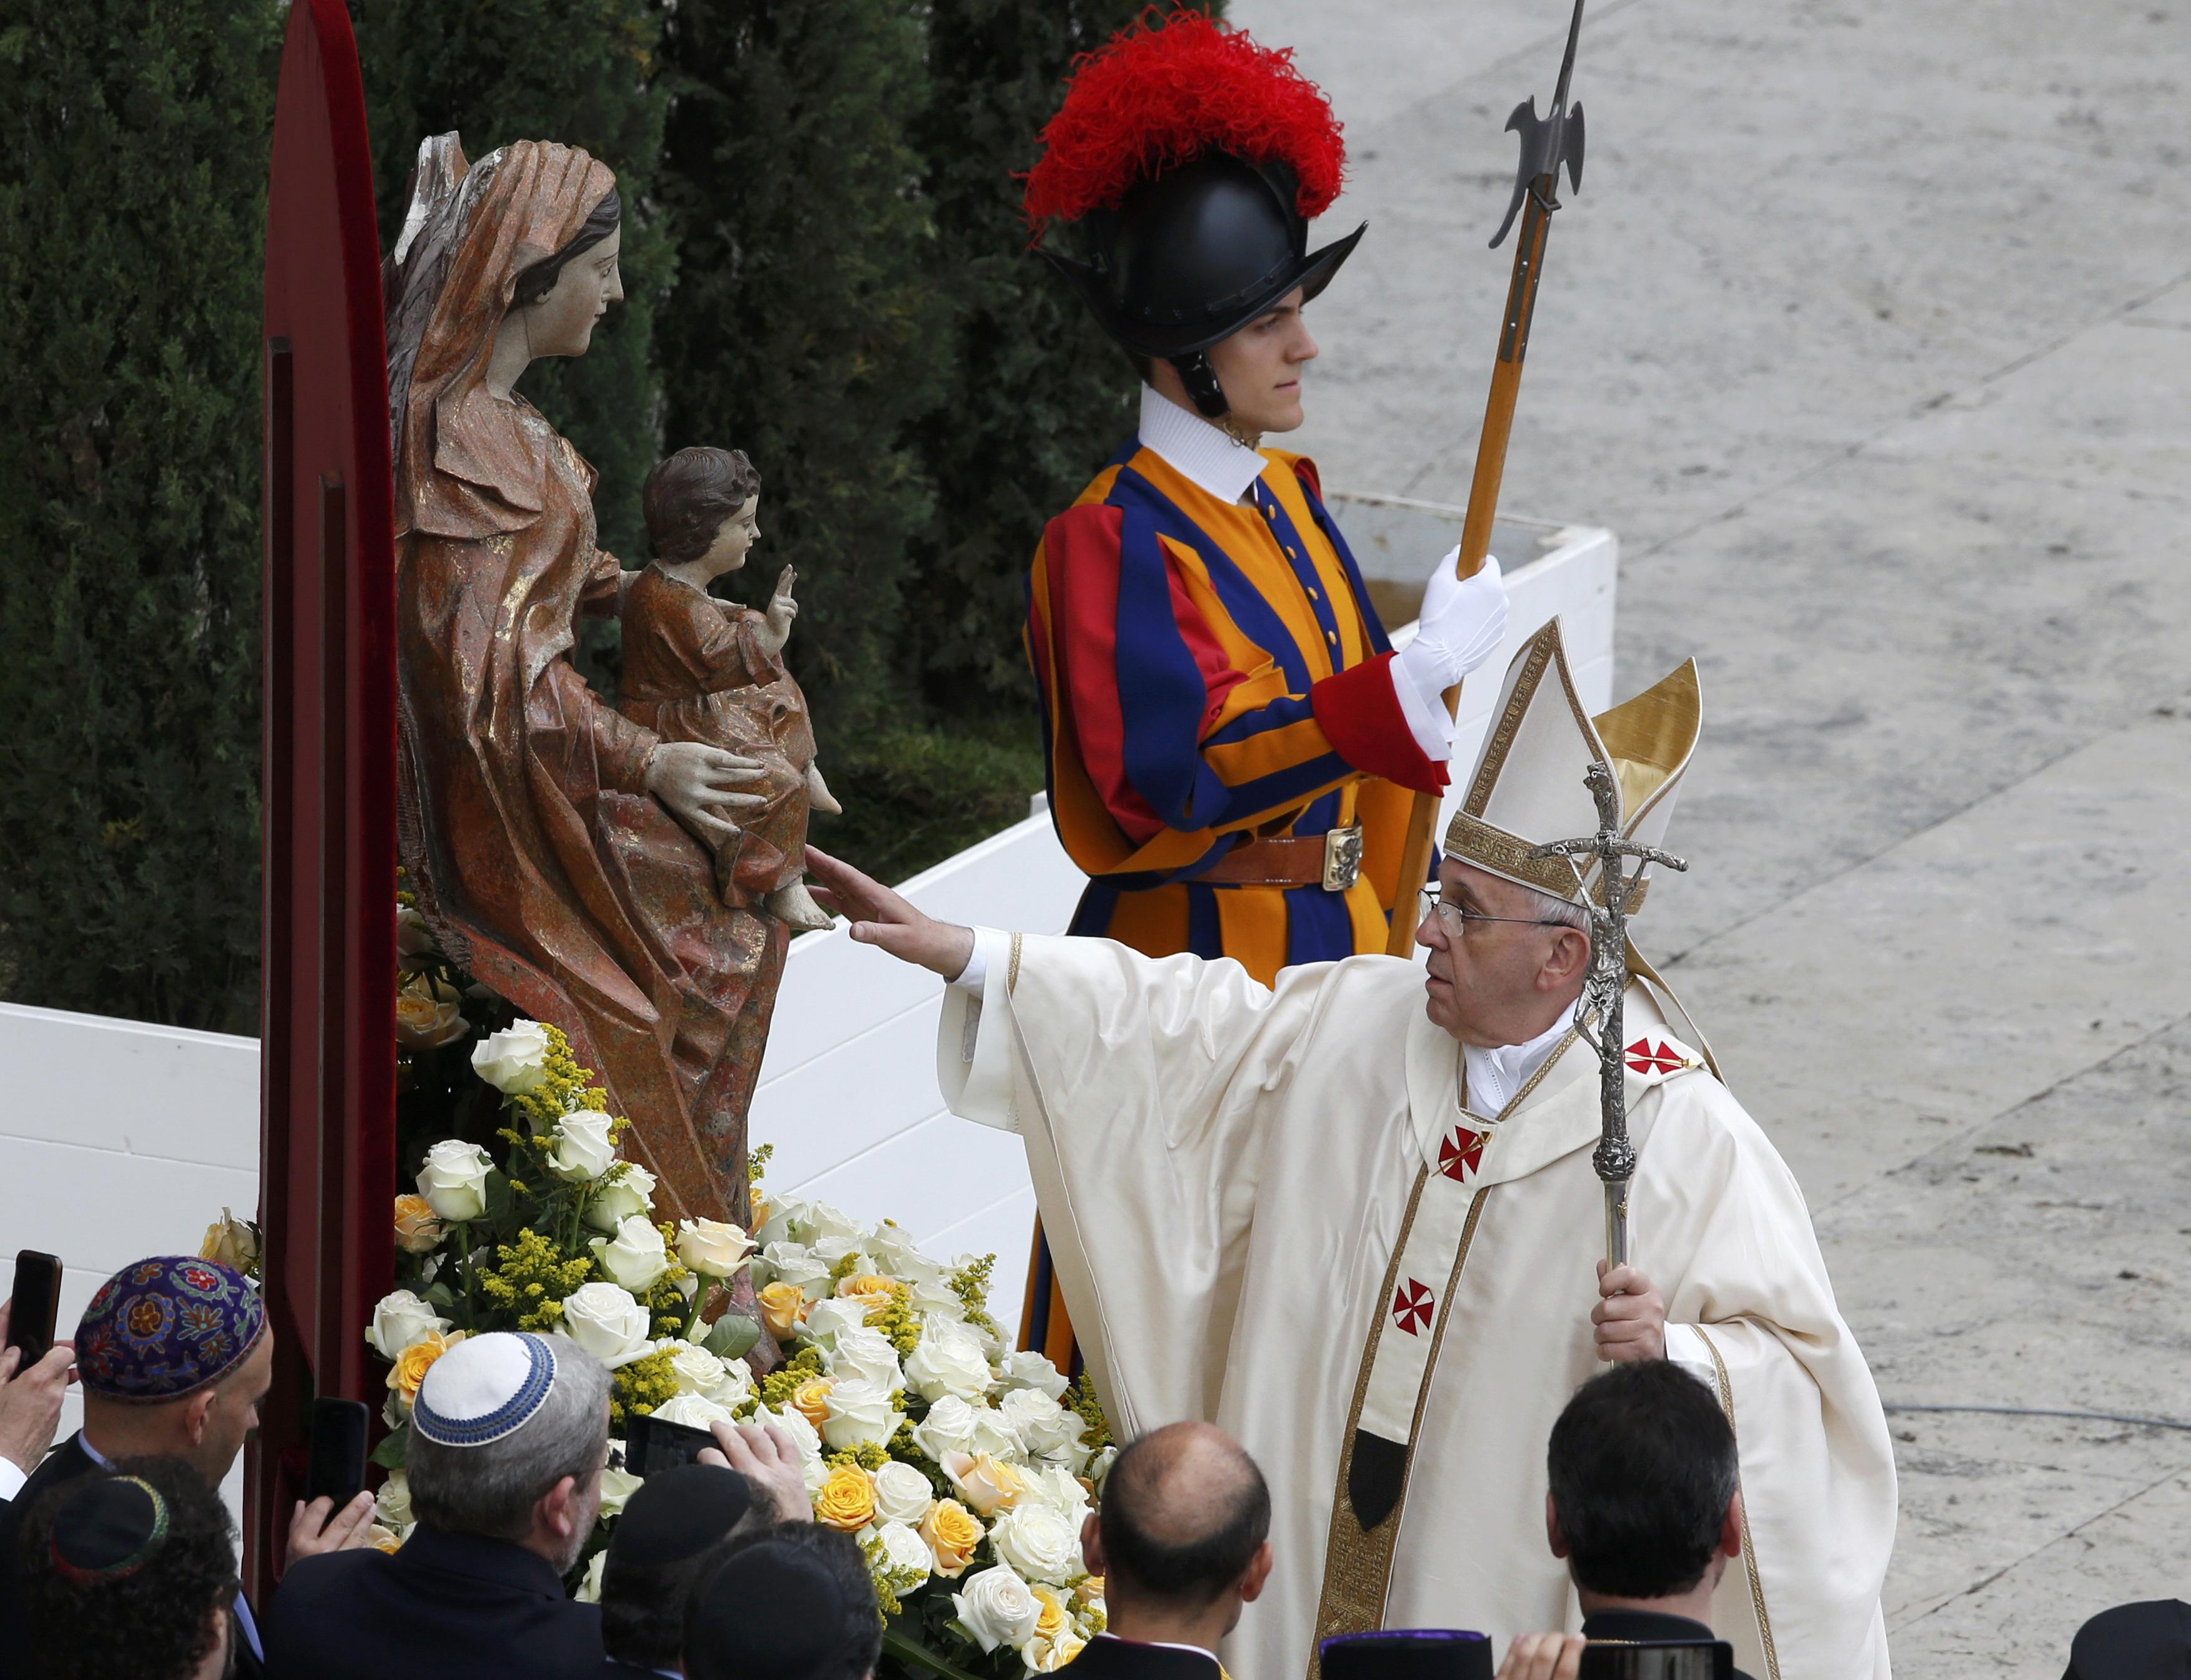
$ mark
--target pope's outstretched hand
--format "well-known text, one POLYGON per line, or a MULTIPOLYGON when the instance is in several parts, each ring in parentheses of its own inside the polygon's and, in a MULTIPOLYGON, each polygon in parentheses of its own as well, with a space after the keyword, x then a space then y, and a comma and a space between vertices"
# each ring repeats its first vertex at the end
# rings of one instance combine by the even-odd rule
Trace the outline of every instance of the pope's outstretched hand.
POLYGON ((905 961, 925 967, 949 981, 964 973, 975 948, 972 929, 930 919, 901 896, 847 864, 809 845, 805 854, 808 868, 822 886, 813 896, 827 908, 851 920, 851 937, 859 943, 872 944, 905 961))

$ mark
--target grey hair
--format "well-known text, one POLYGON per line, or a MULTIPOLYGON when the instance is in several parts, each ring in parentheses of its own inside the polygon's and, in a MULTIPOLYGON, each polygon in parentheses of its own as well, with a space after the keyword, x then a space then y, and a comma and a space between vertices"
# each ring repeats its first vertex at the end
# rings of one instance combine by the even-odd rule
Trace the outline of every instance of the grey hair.
POLYGON ((1575 928, 1587 934, 1591 930, 1590 914, 1583 905, 1533 887, 1523 886, 1536 918, 1575 928))
POLYGON ((408 1439, 406 1467, 413 1513, 419 1521, 441 1531, 515 1540, 528 1534, 533 1506, 567 1476, 582 1489, 590 1486, 606 1461, 611 1375, 600 1363, 566 1337, 547 1338, 555 1361, 555 1377, 538 1412, 511 1433, 481 1446, 453 1447, 427 1440, 413 1430, 408 1439))

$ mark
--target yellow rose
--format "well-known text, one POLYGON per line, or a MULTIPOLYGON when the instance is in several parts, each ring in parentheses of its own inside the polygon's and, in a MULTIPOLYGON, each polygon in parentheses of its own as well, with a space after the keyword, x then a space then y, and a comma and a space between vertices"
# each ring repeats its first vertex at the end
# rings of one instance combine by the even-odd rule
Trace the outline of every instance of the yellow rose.
POLYGON ((765 1326, 778 1341, 785 1341, 805 1316, 807 1303, 800 1285, 780 1280, 765 1284, 758 1293, 757 1303, 765 1326))
POLYGON ((866 1526, 874 1515, 874 1489, 867 1472, 855 1465, 846 1465, 832 1471, 814 1500, 816 1521, 850 1534, 866 1526))
POLYGON ((385 1380, 388 1388, 396 1393, 404 1409, 408 1409, 414 1402, 420 1384, 428 1370, 442 1354, 464 1339, 466 1332, 459 1330, 446 1333, 430 1330, 419 1339, 401 1350, 385 1380))
POLYGON ((227 1208, 223 1209, 220 1219, 208 1227, 199 1253, 199 1258, 216 1261, 250 1276, 257 1276, 259 1257, 258 1240, 249 1224, 236 1220, 227 1208))
POLYGON ((1105 1577, 1100 1575, 1091 1575, 1084 1578, 1074 1589, 1074 1598, 1084 1606, 1101 1607, 1104 1604, 1105 1577))
POLYGON ((1038 1634, 1022 1649, 1022 1658, 1030 1672, 1035 1674, 1051 1674, 1072 1664, 1084 1647, 1085 1642, 1077 1632, 1067 1630, 1054 1638, 1038 1634))
POLYGON ((1051 1587, 1038 1583, 1029 1583, 1030 1590, 1040 1605, 1034 1637, 1046 1640, 1054 1640, 1069 1626, 1069 1615, 1064 1602, 1051 1587))
POLYGON ((768 1221, 770 1211, 770 1202, 757 1186, 749 1188, 749 1210, 748 1229, 757 1230, 768 1221))
POLYGON ((791 1406, 807 1420, 819 1432, 828 1417, 827 1398, 834 1385, 828 1379, 817 1377, 800 1384, 791 1397, 791 1406))
POLYGON ((410 1193, 396 1198, 394 1220, 395 1243, 399 1249, 413 1255, 430 1252, 440 1240, 444 1227, 426 1198, 410 1193))
POLYGON ((407 1049, 420 1051, 436 1049, 452 1043, 469 1032, 469 1026, 462 1015, 460 995, 453 988, 424 974, 416 975, 398 989, 396 1012, 396 1028, 398 1043, 407 1049))
POLYGON ((970 1455, 959 1451, 946 1452, 939 1461, 948 1478, 970 1506, 985 1518, 992 1518, 997 1511, 1011 1507, 1027 1490, 1024 1477, 1017 1468, 986 1453, 970 1455))
POLYGON ((879 1274, 856 1273, 839 1280, 835 1291, 838 1298, 858 1302, 864 1307, 868 1319, 872 1323, 893 1304, 896 1279, 879 1274))
POLYGON ((391 1554, 400 1549, 401 1539, 396 1531, 377 1522, 369 1525, 366 1544, 374 1549, 391 1554))
POLYGON ((918 1531, 935 1556, 935 1574, 946 1578, 957 1578, 967 1568, 986 1531, 982 1524, 959 1501, 946 1499, 936 1501, 919 1523, 918 1531))

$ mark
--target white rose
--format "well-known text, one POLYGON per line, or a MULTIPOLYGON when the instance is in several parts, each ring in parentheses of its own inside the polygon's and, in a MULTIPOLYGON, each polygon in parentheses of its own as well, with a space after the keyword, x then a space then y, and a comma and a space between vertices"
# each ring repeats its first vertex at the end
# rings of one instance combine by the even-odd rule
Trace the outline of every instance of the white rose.
POLYGON ((1033 1637, 1020 1649, 1023 1661, 1030 1674, 1050 1674, 1069 1666, 1084 1649, 1086 1641, 1077 1630, 1069 1629, 1053 1638, 1033 1637))
POLYGON ((1006 1389, 1033 1389, 1055 1401, 1061 1398, 1070 1382, 1044 1354, 1031 1349, 1009 1353, 999 1363, 999 1376, 1006 1389))
POLYGON ((848 1331, 866 1328, 866 1306, 854 1300, 830 1297, 815 1302, 798 1330, 800 1338, 820 1347, 826 1353, 834 1348, 839 1338, 848 1331))
POLYGON ((1004 1394, 998 1404, 1000 1418, 1019 1436, 1029 1456, 1059 1462, 1077 1472, 1087 1454, 1080 1441, 1087 1427, 1084 1419, 1062 1407, 1058 1401, 1034 1388, 1017 1388, 1004 1394))
POLYGON ((866 1244, 884 1273, 909 1284, 922 1283, 940 1284, 943 1276, 942 1267, 921 1252, 904 1227, 886 1222, 869 1234, 866 1244))
POLYGON ((671 1263, 661 1232, 643 1216, 634 1216, 624 1220, 612 1239, 594 1239, 588 1244, 597 1264, 611 1280, 634 1292, 646 1290, 662 1277, 671 1263))
POLYGON ((808 1204, 799 1199, 788 1196, 770 1203, 769 1216, 753 1233, 754 1240, 764 1248, 777 1243, 800 1241, 797 1233, 808 1204))
POLYGON ((1048 1503, 1021 1501, 997 1514, 990 1535, 998 1558, 1026 1578, 1060 1585, 1086 1572, 1081 1557, 1077 1529, 1048 1503))
POLYGON ((830 1266, 819 1260, 804 1244, 786 1241, 772 1243, 762 1250, 762 1258, 775 1279, 800 1287, 809 1301, 820 1301, 831 1289, 830 1266))
POLYGON ((922 1314, 953 1321, 963 1321, 965 1314, 965 1304, 957 1295, 940 1283, 916 1279, 911 1283, 909 1305, 912 1309, 922 1314))
POLYGON ((473 1068, 485 1080, 506 1095, 521 1095, 536 1089, 546 1077, 549 1043, 545 1028, 538 1022, 522 1019, 508 1028, 493 1034, 475 1046, 471 1059, 473 1068))
POLYGON ((1100 1494, 1113 1462, 1118 1455, 1118 1448, 1114 1445, 1105 1447, 1093 1455, 1084 1467, 1082 1472, 1100 1494))
POLYGON ((612 1119, 602 1112, 588 1110, 566 1115, 555 1126, 549 1160, 550 1170, 566 1183, 584 1183, 598 1178, 618 1159, 610 1133, 612 1119))
POLYGON ((612 1282, 596 1281, 582 1286, 564 1301, 563 1325, 568 1338, 612 1370, 653 1352, 649 1336, 650 1315, 627 1290, 612 1282))
POLYGON ((821 1431, 822 1438, 831 1451, 850 1451, 865 1444, 885 1445, 905 1421, 905 1415, 891 1404, 891 1391, 872 1381, 834 1381, 824 1398, 825 1418, 821 1431))
POLYGON ((1030 1501, 1043 1504, 1059 1512, 1072 1524, 1076 1535, 1090 1504, 1090 1494, 1077 1476, 1061 1465, 1035 1465, 1027 1467, 1022 1472, 1030 1501))
POLYGON ((452 1321, 436 1315, 430 1306, 408 1290, 398 1290, 384 1297, 374 1307, 372 1324, 366 1334, 366 1340, 384 1358, 392 1362, 404 1350, 431 1332, 447 1332, 452 1321))
POLYGON ((871 1273, 876 1270, 875 1263, 856 1239, 828 1236, 818 1239, 811 1244, 809 1251, 814 1260, 834 1273, 849 1260, 849 1272, 855 1273, 871 1273))
POLYGON ((1039 1620, 1039 1605, 1025 1582, 1009 1568, 999 1564, 965 1578, 962 1590, 952 1596, 959 1622, 987 1654, 1005 1644, 1018 1647, 1031 1637, 1039 1620))
POLYGON ((417 1179, 418 1189, 440 1218, 454 1223, 477 1218, 484 1212, 485 1180, 492 1165, 486 1151, 469 1142, 452 1139, 437 1142, 429 1150, 417 1179))
POLYGON ((811 1246, 818 1246, 824 1239, 841 1239, 846 1245, 839 1254, 862 1244, 868 1229, 839 1209, 825 1203, 815 1202, 804 1204, 800 1220, 801 1240, 811 1246))
POLYGON ((1026 1455, 1023 1444, 995 1409, 977 1406, 973 1410, 973 1419, 967 1450, 974 1454, 987 1454, 1002 1461, 1016 1463, 1022 1461, 1026 1455))
POLYGON ((600 1602, 600 1590, 608 1552, 604 1548, 593 1558, 578 1587, 574 1591, 572 1597, 575 1602, 596 1604, 600 1602))
POLYGON ((734 1421, 728 1409, 714 1401, 696 1393, 681 1392, 656 1406, 652 1415, 659 1420, 705 1430, 716 1422, 729 1422, 734 1421))
POLYGON ((980 1341, 967 1326, 930 1315, 925 1318, 919 1344, 903 1364, 908 1384, 931 1403, 951 1394, 970 1399, 985 1393, 993 1380, 989 1364, 980 1341))
POLYGON ((423 914, 412 906, 399 904, 396 910, 396 946, 400 958, 423 958, 439 954, 438 945, 423 914))
POLYGON ((935 1503, 933 1489, 927 1478, 911 1465, 895 1460, 885 1462, 873 1475, 876 1519, 885 1524, 901 1523, 916 1528, 935 1503))
MULTIPOLYGON (((933 1569, 933 1554, 913 1527, 901 1520, 883 1521, 874 1536, 881 1545, 883 1569, 888 1573, 902 1575, 918 1574, 919 1579, 909 1585, 897 1585, 894 1591, 902 1597, 925 1585, 933 1569)), ((887 1466, 910 1469, 902 1466, 887 1466)))
MULTIPOLYGON (((598 1182, 586 1204, 584 1220, 591 1228, 606 1233, 613 1233, 626 1218, 651 1212, 652 1195, 657 1183, 654 1175, 641 1165, 627 1162, 623 1171, 603 1182, 598 1182)), ((572 1145, 572 1154, 576 1160, 578 1145, 572 1145)))
POLYGON ((721 1361, 725 1376, 709 1397, 727 1406, 734 1407, 747 1398, 754 1391, 754 1381, 749 1367, 742 1358, 721 1361))
POLYGON ((913 1438, 922 1453, 939 1464, 947 1452, 969 1452, 975 1421, 975 1409, 968 1402, 955 1396, 947 1396, 932 1404, 923 1421, 913 1429, 913 1438))
POLYGON ((604 1466, 601 1473, 599 1517, 610 1519, 621 1514, 629 1496, 644 1484, 643 1478, 611 1464, 604 1466))
POLYGON ((392 1472, 376 1495, 377 1514, 378 1520, 392 1528, 401 1529, 414 1522, 406 1472, 399 1470, 392 1472))
POLYGON ((724 1362, 704 1348, 680 1339, 658 1341, 656 1352, 671 1353, 670 1369, 678 1383, 680 1392, 697 1393, 711 1398, 725 1381, 726 1374, 724 1362))
POLYGON ((694 1273, 717 1278, 728 1278, 734 1273, 754 1247, 746 1233, 736 1224, 707 1219, 687 1219, 678 1222, 677 1250, 680 1259, 694 1273))
MULTIPOLYGON (((845 1328, 837 1333, 826 1354, 826 1364, 832 1379, 870 1381, 887 1392, 903 1388, 906 1385, 895 1346, 880 1332, 862 1325, 845 1328)), ((819 1313, 822 1307, 817 1305, 813 1313, 819 1313)))

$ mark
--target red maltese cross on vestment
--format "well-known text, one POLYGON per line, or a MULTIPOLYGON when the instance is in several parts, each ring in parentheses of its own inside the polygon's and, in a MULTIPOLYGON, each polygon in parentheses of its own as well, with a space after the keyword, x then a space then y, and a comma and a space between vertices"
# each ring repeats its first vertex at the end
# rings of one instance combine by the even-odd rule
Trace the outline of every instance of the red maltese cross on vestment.
POLYGON ((1487 1135, 1457 1125, 1441 1142, 1437 1169, 1443 1176, 1457 1182, 1465 1182, 1478 1169, 1487 1135))
POLYGON ((1685 1065, 1683 1058, 1665 1040, 1660 1040, 1654 1050, 1648 1038, 1640 1039, 1625 1048, 1628 1068, 1637 1073, 1672 1073, 1685 1065))
POLYGON ((1392 1311, 1394 1320, 1398 1328, 1411 1335, 1416 1335, 1427 1328, 1432 1317, 1435 1304, 1433 1293, 1427 1286, 1414 1279, 1409 1279, 1403 1282, 1396 1295, 1392 1311))

